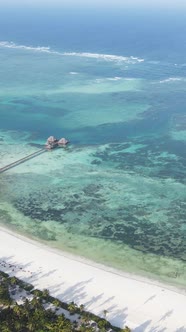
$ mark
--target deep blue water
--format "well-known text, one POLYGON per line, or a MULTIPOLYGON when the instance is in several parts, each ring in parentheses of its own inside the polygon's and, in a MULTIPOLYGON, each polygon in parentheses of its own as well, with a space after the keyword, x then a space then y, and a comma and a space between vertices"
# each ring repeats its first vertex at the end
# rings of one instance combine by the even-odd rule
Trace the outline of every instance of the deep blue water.
POLYGON ((56 9, 38 8, 36 9, 2 8, 0 14, 0 40, 6 40, 18 43, 37 45, 49 45, 53 48, 65 51, 107 53, 130 56, 131 55, 147 58, 149 60, 158 61, 158 60, 175 62, 176 63, 185 63, 186 47, 186 42, 185 38, 186 32, 186 13, 182 12, 156 11, 133 9, 127 9, 111 11, 105 9, 88 11, 87 9, 81 9, 73 8, 69 9, 65 8, 56 9))

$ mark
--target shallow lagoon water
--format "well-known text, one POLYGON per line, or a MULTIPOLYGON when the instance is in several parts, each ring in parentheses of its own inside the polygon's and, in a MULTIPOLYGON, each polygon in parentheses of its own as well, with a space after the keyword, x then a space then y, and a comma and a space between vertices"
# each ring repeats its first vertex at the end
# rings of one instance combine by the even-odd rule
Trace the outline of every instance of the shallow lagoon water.
POLYGON ((119 269, 148 276, 181 286, 185 286, 186 274, 186 229, 185 225, 186 213, 186 156, 185 151, 186 145, 185 106, 184 99, 186 84, 183 68, 181 78, 179 66, 169 63, 153 63, 132 58, 105 57, 91 54, 63 54, 37 49, 31 49, 9 44, 1 46, 1 60, 7 59, 1 70, 0 110, 1 114, 0 149, 0 163, 1 167, 41 148, 49 135, 64 136, 72 142, 67 148, 45 153, 0 175, 0 222, 5 226, 50 245, 119 269))

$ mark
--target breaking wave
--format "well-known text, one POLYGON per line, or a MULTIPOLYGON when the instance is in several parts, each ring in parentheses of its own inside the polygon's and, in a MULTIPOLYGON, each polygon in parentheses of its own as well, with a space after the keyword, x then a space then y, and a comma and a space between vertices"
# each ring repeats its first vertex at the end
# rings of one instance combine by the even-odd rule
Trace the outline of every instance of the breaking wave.
POLYGON ((101 78, 95 79, 96 84, 97 83, 101 83, 107 81, 117 81, 122 79, 122 77, 110 77, 106 78, 101 78))
POLYGON ((129 57, 120 56, 116 55, 102 54, 97 53, 77 52, 66 52, 62 54, 65 55, 70 56, 85 57, 89 58, 102 59, 107 61, 126 62, 131 63, 142 62, 145 60, 140 58, 131 56, 129 57))
POLYGON ((13 42, 1 41, 0 43, 0 47, 16 49, 20 49, 32 51, 48 53, 55 54, 60 54, 59 52, 53 51, 52 51, 50 47, 43 47, 37 46, 39 47, 28 46, 16 44, 13 42))
POLYGON ((31 51, 40 52, 65 56, 73 56, 80 57, 93 58, 107 61, 118 62, 125 62, 134 64, 135 63, 144 61, 144 59, 132 56, 128 57, 120 56, 116 55, 102 54, 95 53, 81 52, 60 52, 53 50, 49 47, 43 47, 37 46, 37 47, 22 45, 17 44, 13 42, 3 41, 0 42, 0 47, 16 49, 21 49, 31 51))
POLYGON ((165 83, 177 81, 185 81, 185 78, 181 77, 172 77, 162 80, 160 80, 159 83, 165 83))

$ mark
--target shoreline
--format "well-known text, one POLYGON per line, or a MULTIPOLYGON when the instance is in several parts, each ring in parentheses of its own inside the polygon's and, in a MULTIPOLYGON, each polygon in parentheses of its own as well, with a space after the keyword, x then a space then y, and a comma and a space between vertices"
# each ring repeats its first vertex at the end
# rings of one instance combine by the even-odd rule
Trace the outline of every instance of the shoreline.
POLYGON ((102 317, 105 309, 108 311, 107 318, 113 325, 120 327, 127 325, 135 332, 146 331, 153 331, 152 329, 156 327, 156 331, 165 327, 169 332, 173 332, 180 328, 182 332, 186 332, 186 318, 182 312, 184 307, 186 307, 186 290, 182 290, 148 279, 143 278, 104 266, 90 261, 47 246, 36 241, 8 230, 0 226, 0 244, 1 262, 0 269, 2 269, 2 262, 4 262, 4 271, 32 284, 37 288, 42 289, 46 288, 50 290, 51 295, 68 302, 73 301, 79 304, 83 303, 88 310, 102 317))
POLYGON ((14 233, 13 231, 5 227, 1 226, 0 227, 0 233, 3 232, 8 233, 9 235, 36 246, 37 247, 41 248, 50 252, 58 255, 76 262, 78 262, 91 267, 122 277, 136 281, 164 288, 173 292, 181 294, 186 295, 186 288, 180 287, 159 281, 159 280, 148 277, 143 276, 133 273, 126 272, 113 267, 110 267, 106 265, 102 264, 81 256, 69 253, 69 252, 52 247, 44 243, 38 241, 34 239, 28 237, 17 232, 14 233))

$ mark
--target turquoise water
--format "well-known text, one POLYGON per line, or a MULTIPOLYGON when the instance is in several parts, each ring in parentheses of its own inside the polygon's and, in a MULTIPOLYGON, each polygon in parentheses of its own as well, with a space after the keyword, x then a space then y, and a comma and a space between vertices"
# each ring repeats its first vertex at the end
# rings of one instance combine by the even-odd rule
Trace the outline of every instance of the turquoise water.
POLYGON ((0 223, 5 226, 50 245, 113 267, 151 277, 181 286, 185 286, 186 274, 186 178, 186 124, 185 101, 186 79, 184 62, 172 62, 167 59, 155 60, 144 56, 107 53, 71 51, 57 48, 34 47, 27 44, 8 42, 0 42, 0 116, 0 167, 1 167, 41 148, 48 136, 65 137, 71 141, 67 148, 47 152, 0 175, 0 223))

